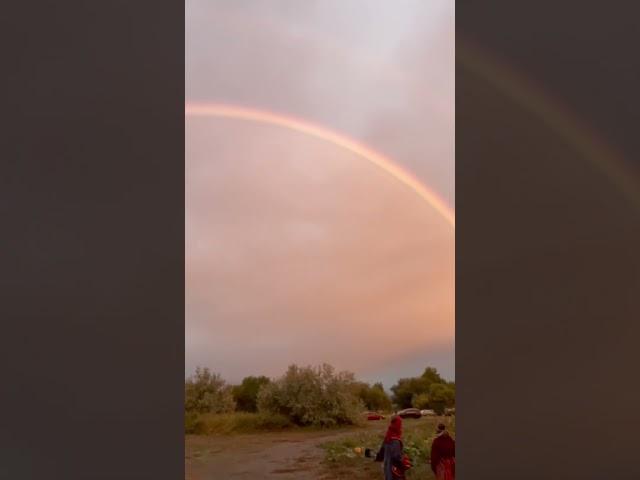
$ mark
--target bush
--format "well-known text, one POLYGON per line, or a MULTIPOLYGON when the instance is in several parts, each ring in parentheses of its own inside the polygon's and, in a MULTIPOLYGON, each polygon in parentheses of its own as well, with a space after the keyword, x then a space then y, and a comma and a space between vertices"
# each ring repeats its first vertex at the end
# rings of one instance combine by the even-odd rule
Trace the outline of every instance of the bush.
POLYGON ((200 415, 194 412, 186 412, 184 422, 185 426, 185 433, 190 434, 204 434, 206 431, 206 424, 202 419, 200 415))
POLYGON ((245 378, 244 378, 241 384, 233 387, 233 395, 236 405, 237 410, 248 412, 257 412, 257 399, 260 388, 270 382, 269 378, 262 376, 250 376, 245 378))
POLYGON ((391 389, 393 393, 393 401, 397 404, 399 408, 407 408, 412 407, 413 396, 417 395, 429 393, 430 385, 436 383, 444 383, 446 382, 439 374, 435 368, 427 367, 420 377, 401 378, 391 389))
POLYGON ((442 415, 444 412, 446 407, 452 407, 455 403, 455 389, 449 384, 439 383, 435 383, 430 386, 428 395, 429 399, 429 405, 437 414, 442 415))
POLYGON ((188 378, 185 382, 185 413, 221 413, 230 412, 235 409, 235 403, 232 396, 231 389, 221 377, 217 374, 212 373, 206 368, 203 369, 198 367, 194 375, 188 378))
POLYGON ((422 409, 426 409, 430 408, 430 399, 428 394, 424 393, 420 394, 415 394, 412 399, 412 406, 415 408, 422 409))
POLYGON ((337 372, 329 365, 325 364, 319 367, 300 367, 296 365, 290 366, 285 375, 273 382, 262 387, 258 396, 258 408, 260 412, 265 413, 283 415, 297 425, 308 425, 324 427, 355 424, 360 422, 364 405, 355 393, 355 379, 352 373, 346 372, 337 372))
POLYGON ((367 410, 376 411, 390 411, 392 408, 391 400, 385 391, 383 385, 380 383, 376 383, 372 385, 362 382, 356 383, 355 393, 363 402, 367 410))
POLYGON ((438 413, 442 413, 445 407, 451 407, 455 405, 455 382, 448 382, 439 375, 436 369, 429 367, 428 366, 420 377, 402 378, 391 388, 394 402, 400 409, 412 407, 419 408, 428 408, 433 409, 438 413))
POLYGON ((194 413, 185 415, 185 433, 202 435, 221 434, 248 433, 264 431, 275 431, 288 429, 294 427, 290 420, 286 416, 261 413, 237 412, 236 413, 214 414, 196 414, 194 413))

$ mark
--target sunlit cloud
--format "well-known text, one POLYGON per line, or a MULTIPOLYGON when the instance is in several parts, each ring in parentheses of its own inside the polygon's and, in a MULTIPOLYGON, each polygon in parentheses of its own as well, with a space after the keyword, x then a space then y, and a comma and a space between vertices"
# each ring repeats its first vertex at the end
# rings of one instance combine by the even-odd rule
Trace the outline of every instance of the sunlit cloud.
MULTIPOLYGON (((453 376, 454 308, 454 231, 439 211, 403 183, 348 149, 300 131, 234 118, 186 117, 186 293, 186 370, 205 364, 234 381, 249 373, 278 374, 290 363, 328 362, 370 378, 401 372, 411 375, 422 360, 435 361, 449 376, 453 376)), ((284 7, 267 12, 258 2, 204 2, 187 0, 186 103, 221 103, 287 114, 324 127, 381 153, 438 195, 451 209, 454 201, 453 114, 453 9, 449 2, 381 2, 381 10, 366 8, 367 2, 353 2, 350 8, 340 9, 341 2, 283 2, 284 7), (358 29, 348 27, 356 22, 358 4, 368 12, 358 29), (385 23, 385 17, 394 19, 387 31, 376 28, 385 23), (331 13, 340 12, 340 18, 331 21, 331 13)))

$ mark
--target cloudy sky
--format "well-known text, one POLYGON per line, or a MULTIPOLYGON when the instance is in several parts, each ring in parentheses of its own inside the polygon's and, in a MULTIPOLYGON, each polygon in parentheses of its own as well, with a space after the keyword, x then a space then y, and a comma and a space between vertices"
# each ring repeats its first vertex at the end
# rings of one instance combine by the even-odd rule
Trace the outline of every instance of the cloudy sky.
MULTIPOLYGON (((334 142, 274 123, 222 116, 186 116, 186 301, 185 322, 187 375, 198 365, 207 366, 234 382, 249 374, 279 375, 289 363, 314 364, 325 362, 356 372, 361 378, 392 384, 397 377, 419 374, 427 364, 437 366, 447 377, 454 378, 454 228, 427 200, 372 162, 334 142)), ((454 3, 449 0, 263 0, 186 0, 186 101, 188 105, 226 105, 298 119, 339 134, 383 155, 416 178, 454 209, 454 3)))

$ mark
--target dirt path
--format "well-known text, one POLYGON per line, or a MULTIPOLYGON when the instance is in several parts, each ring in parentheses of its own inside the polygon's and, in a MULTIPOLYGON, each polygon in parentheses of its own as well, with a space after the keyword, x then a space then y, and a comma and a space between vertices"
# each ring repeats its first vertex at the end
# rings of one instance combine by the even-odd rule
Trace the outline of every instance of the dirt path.
MULTIPOLYGON (((225 436, 187 436, 185 444, 185 480, 262 479, 275 479, 286 480, 290 479, 307 480, 321 478, 321 462, 325 452, 318 446, 324 442, 354 433, 353 429, 327 432, 297 432, 271 433, 225 436)), ((366 428, 384 430, 383 422, 377 423, 366 428)))

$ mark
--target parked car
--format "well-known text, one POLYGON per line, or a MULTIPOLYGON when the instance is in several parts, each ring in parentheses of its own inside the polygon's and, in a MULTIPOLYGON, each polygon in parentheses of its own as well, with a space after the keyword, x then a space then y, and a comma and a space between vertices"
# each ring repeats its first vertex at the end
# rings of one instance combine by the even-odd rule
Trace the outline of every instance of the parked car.
POLYGON ((455 408, 445 408, 445 413, 444 411, 445 416, 455 416, 455 408))
POLYGON ((436 412, 434 410, 430 409, 424 409, 420 411, 420 412, 422 416, 436 416, 436 412))
POLYGON ((377 412, 369 411, 370 412, 365 412, 364 414, 367 420, 381 420, 385 418, 385 416, 377 412))
POLYGON ((408 408, 397 412, 397 415, 401 417, 402 418, 421 418, 422 416, 421 412, 419 409, 415 408, 408 408))

